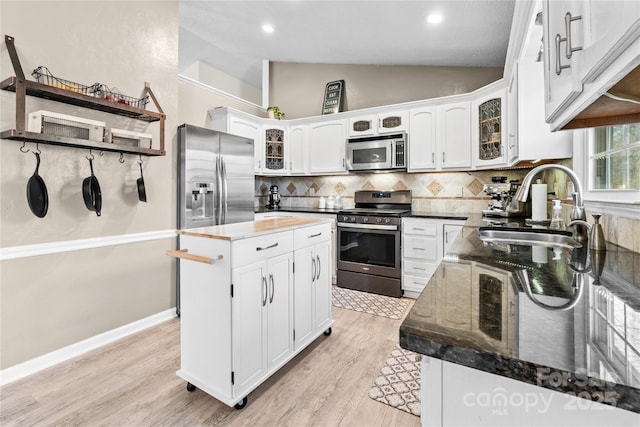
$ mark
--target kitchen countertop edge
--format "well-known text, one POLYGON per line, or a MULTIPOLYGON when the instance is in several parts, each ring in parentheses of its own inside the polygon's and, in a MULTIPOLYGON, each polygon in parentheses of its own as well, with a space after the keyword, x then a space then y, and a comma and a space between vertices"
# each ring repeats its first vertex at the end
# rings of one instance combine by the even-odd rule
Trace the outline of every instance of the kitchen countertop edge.
POLYGON ((221 240, 232 241, 280 232, 291 231, 297 229, 326 223, 330 224, 331 220, 327 219, 313 218, 296 218, 294 222, 289 217, 285 218, 277 218, 228 224, 226 225, 195 228, 191 229, 177 230, 177 234, 221 240), (284 222, 281 225, 275 224, 262 230, 256 230, 247 224, 253 224, 258 222, 262 223, 275 222, 284 222))

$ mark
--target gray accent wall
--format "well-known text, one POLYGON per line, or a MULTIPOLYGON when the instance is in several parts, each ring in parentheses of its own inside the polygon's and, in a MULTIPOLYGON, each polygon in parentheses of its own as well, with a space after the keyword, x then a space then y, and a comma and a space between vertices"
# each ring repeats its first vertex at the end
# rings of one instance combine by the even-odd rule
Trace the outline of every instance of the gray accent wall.
POLYGON ((442 67, 374 65, 321 64, 271 62, 269 72, 269 105, 278 105, 286 114, 286 119, 292 119, 320 115, 326 83, 337 80, 345 80, 345 111, 388 105, 470 92, 502 78, 504 68, 442 67))

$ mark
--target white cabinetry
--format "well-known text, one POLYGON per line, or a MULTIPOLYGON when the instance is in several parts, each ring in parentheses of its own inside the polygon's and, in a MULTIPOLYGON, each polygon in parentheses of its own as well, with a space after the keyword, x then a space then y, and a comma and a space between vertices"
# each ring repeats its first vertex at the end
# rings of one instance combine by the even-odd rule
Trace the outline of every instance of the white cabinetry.
POLYGON ((576 67, 577 62, 580 52, 570 50, 583 45, 582 33, 582 27, 585 23, 581 19, 571 22, 568 28, 565 20, 581 16, 583 2, 574 0, 548 0, 543 3, 544 42, 545 76, 545 115, 548 122, 554 120, 560 112, 580 94, 582 87, 576 67))
POLYGON ((376 113, 372 113, 367 115, 351 117, 349 120, 349 128, 348 133, 349 137, 370 136, 380 134, 405 132, 408 130, 409 116, 409 109, 400 110, 376 113))
POLYGON ((262 164, 262 174, 267 175, 285 175, 289 170, 289 158, 288 154, 289 146, 286 127, 278 123, 270 123, 273 122, 279 122, 276 120, 269 120, 269 123, 264 124, 262 130, 264 145, 263 150, 264 156, 262 164))
POLYGON ((440 165, 442 169, 462 169, 471 167, 471 125, 470 102, 459 102, 461 103, 449 104, 440 107, 440 123, 438 139, 441 145, 441 163, 440 165))
POLYGON ((584 1, 574 0, 545 0, 543 4, 544 49, 545 103, 545 116, 553 131, 561 129, 640 63, 640 2, 620 0, 605 1, 597 0, 584 1))
POLYGON ((221 107, 209 111, 211 122, 211 129, 252 139, 254 140, 254 172, 261 175, 263 167, 264 147, 262 135, 263 128, 262 123, 260 118, 225 107, 221 107))
MULTIPOLYGON (((232 270, 233 295, 232 300, 232 344, 234 383, 234 395, 247 394, 268 372, 287 360, 293 352, 292 277, 292 254, 290 252, 232 270)), ((274 235, 276 244, 291 236, 283 236, 279 239, 274 235)))
POLYGON ((408 172, 414 172, 432 170, 436 168, 436 152, 437 148, 436 139, 436 129, 437 125, 436 110, 436 106, 429 106, 410 110, 409 117, 410 126, 408 158, 408 172))
POLYGON ((409 115, 410 124, 409 131, 409 156, 408 171, 413 172, 433 170, 456 169, 469 169, 471 165, 471 121, 470 102, 460 102, 437 106, 418 107, 410 110, 409 115))
POLYGON ((544 100, 541 94, 544 83, 543 63, 538 62, 518 64, 517 91, 517 117, 516 132, 509 131, 510 145, 512 141, 517 147, 517 160, 555 159, 570 158, 573 152, 573 132, 568 130, 552 132, 544 118, 544 100))
POLYGON ((302 348, 315 339, 318 332, 328 330, 331 325, 331 235, 331 229, 328 223, 319 226, 296 230, 294 240, 295 253, 294 294, 294 300, 295 349, 302 348))
MULTIPOLYGON (((517 61, 513 66, 509 79, 507 89, 507 117, 506 121, 507 133, 507 142, 506 146, 507 150, 507 161, 510 165, 517 161, 519 155, 518 144, 519 136, 518 121, 519 117, 518 104, 519 93, 518 92, 518 81, 519 83, 518 73, 519 65, 517 61)), ((539 102, 543 103, 543 99, 539 102)))
POLYGON ((300 175, 308 173, 308 150, 307 129, 307 125, 291 125, 288 130, 288 143, 286 143, 288 163, 288 170, 290 174, 296 175, 300 175))
POLYGON ((507 159, 507 152, 506 145, 507 137, 505 117, 506 115, 506 89, 501 89, 475 99, 472 103, 472 142, 473 168, 487 168, 506 165, 507 159))
POLYGON ((469 425, 480 426, 501 426, 526 427, 555 425, 570 426, 638 426, 638 414, 633 412, 600 403, 598 393, 581 392, 588 394, 588 398, 579 397, 573 392, 559 392, 523 382, 423 355, 421 365, 421 412, 430 416, 422 418, 422 426, 436 427, 469 425), (523 404, 523 399, 534 397, 523 404))
POLYGON ((346 124, 346 119, 309 123, 308 128, 309 164, 310 173, 342 173, 346 171, 345 164, 346 124))
POLYGON ((441 261, 448 247, 453 241, 462 228, 464 221, 418 218, 402 218, 402 280, 404 295, 408 297, 417 298, 422 291, 441 261))
POLYGON ((329 255, 330 251, 331 223, 325 222, 282 231, 234 240, 227 240, 183 234, 180 239, 181 258, 190 257, 181 261, 181 367, 177 374, 188 382, 187 390, 193 391, 197 387, 230 406, 246 403, 246 396, 322 333, 330 333, 331 320, 329 255), (294 251, 294 243, 303 250, 310 248, 318 265, 325 267, 316 269, 313 283, 309 272, 305 282, 300 275, 300 283, 294 283, 294 260, 304 256, 294 251), (306 332, 304 341, 296 339, 294 347, 294 330, 298 321, 303 325, 306 320, 301 312, 310 315, 311 329, 306 332), (308 238, 307 246, 303 245, 301 236, 308 238), (298 284, 304 291, 298 292, 298 284), (311 307, 310 314, 306 310, 311 307))

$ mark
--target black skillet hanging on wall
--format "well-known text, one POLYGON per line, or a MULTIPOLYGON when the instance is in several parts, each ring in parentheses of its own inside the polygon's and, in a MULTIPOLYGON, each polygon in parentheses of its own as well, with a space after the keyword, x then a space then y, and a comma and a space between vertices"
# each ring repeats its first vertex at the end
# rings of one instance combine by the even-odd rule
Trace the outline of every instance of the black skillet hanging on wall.
POLYGON ((31 210, 34 215, 40 218, 45 217, 48 210, 48 192, 43 178, 39 175, 40 157, 40 149, 34 152, 37 161, 35 171, 28 181, 26 190, 28 203, 31 210))
POLYGON ((88 210, 95 212, 97 216, 101 216, 102 200, 102 196, 99 182, 93 171, 93 154, 91 157, 87 157, 90 167, 91 175, 83 180, 82 189, 84 202, 88 210))

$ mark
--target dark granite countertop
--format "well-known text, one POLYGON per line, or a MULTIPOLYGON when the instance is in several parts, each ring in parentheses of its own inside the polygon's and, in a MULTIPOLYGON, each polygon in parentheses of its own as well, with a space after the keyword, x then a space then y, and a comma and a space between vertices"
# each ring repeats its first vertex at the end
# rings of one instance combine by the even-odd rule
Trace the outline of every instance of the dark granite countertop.
POLYGON ((471 214, 455 214, 443 212, 438 212, 418 211, 412 210, 408 217, 426 218, 433 219, 458 220, 466 220, 471 214))
MULTIPOLYGON (((400 343, 403 348, 429 356, 560 392, 569 393, 640 413, 640 255, 609 243, 604 258, 584 248, 574 249, 500 243, 485 243, 478 238, 478 227, 490 224, 481 215, 471 214, 458 237, 400 327, 400 343)), ((508 220, 506 226, 519 226, 519 220, 508 220)))

